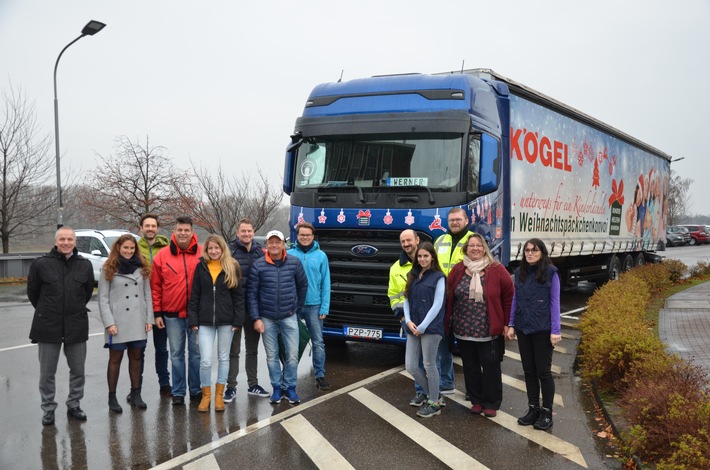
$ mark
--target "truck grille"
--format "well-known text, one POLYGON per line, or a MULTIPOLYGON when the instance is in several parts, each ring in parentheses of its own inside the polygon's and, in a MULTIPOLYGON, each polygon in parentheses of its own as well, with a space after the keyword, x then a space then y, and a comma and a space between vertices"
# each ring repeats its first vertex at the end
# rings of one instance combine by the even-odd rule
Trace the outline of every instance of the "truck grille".
MULTIPOLYGON (((326 327, 340 328, 344 325, 378 327, 389 333, 397 333, 400 329, 400 324, 393 315, 387 294, 390 267, 399 257, 401 250, 399 239, 400 231, 371 231, 318 229, 317 235, 320 248, 328 255, 331 277, 331 300, 330 311, 324 322, 326 327), (355 255, 351 249, 357 245, 368 245, 378 250, 370 256, 355 255)), ((429 240, 425 234, 419 234, 421 240, 429 240)))

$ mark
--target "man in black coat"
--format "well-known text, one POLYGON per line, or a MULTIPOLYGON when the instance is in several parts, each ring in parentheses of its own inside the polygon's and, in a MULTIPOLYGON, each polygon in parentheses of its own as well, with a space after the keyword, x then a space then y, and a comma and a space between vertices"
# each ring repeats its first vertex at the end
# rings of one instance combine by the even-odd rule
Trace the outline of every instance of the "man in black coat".
POLYGON ((78 405, 83 396, 85 380, 84 370, 89 326, 88 322, 87 305, 93 293, 94 281, 93 269, 90 261, 79 255, 76 246, 76 236, 72 228, 62 227, 57 230, 55 237, 55 246, 50 252, 37 259, 31 264, 27 284, 27 295, 35 310, 29 338, 33 343, 37 343, 39 348, 40 376, 39 387, 42 403, 41 407, 44 412, 42 423, 46 425, 54 425, 54 411, 58 405, 55 401, 55 376, 61 348, 64 343, 64 352, 70 372, 69 394, 66 402, 68 416, 81 421, 86 420, 86 415, 78 405))

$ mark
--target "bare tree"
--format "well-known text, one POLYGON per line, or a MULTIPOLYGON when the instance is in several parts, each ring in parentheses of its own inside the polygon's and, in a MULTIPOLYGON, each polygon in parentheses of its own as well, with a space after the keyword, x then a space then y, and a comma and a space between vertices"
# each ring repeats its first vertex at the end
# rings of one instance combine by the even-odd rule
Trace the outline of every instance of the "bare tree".
POLYGON ((259 229, 266 221, 271 213, 281 202, 282 196, 280 192, 272 188, 263 173, 259 169, 257 181, 253 181, 251 176, 243 174, 239 177, 231 177, 226 175, 220 164, 217 170, 217 175, 213 174, 203 167, 197 168, 193 163, 193 169, 195 185, 184 187, 193 189, 193 193, 182 192, 185 204, 192 204, 195 225, 211 233, 221 234, 227 241, 234 237, 239 220, 246 217, 253 221, 255 230, 259 229))
POLYGON ((147 136, 143 147, 139 142, 134 142, 124 135, 115 139, 115 154, 105 157, 99 155, 100 165, 88 183, 89 190, 84 193, 81 202, 87 209, 87 215, 97 223, 109 223, 121 228, 134 228, 140 216, 147 212, 156 212, 167 218, 174 217, 183 211, 182 201, 177 190, 190 185, 189 175, 186 171, 177 169, 167 155, 166 148, 161 146, 151 146, 147 136))
POLYGON ((681 178, 675 171, 671 170, 668 191, 668 197, 667 224, 668 226, 676 224, 684 217, 688 215, 691 206, 690 187, 694 180, 688 178, 681 178))
POLYGON ((30 103, 21 89, 14 90, 11 84, 9 91, 3 91, 3 115, 0 119, 0 194, 0 235, 3 253, 8 253, 11 239, 24 238, 43 228, 41 222, 42 216, 55 207, 56 189, 49 184, 53 176, 54 160, 48 152, 51 144, 50 136, 41 134, 37 123, 34 103, 30 103))

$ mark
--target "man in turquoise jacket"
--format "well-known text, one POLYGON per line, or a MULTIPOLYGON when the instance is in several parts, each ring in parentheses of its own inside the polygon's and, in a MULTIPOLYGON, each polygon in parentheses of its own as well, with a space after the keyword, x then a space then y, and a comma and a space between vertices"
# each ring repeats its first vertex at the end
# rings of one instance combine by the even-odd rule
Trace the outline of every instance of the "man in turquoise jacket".
POLYGON ((315 232, 314 226, 306 221, 297 225, 297 242, 287 253, 299 259, 304 268, 308 281, 308 289, 304 306, 298 313, 299 319, 304 319, 311 336, 313 354, 312 359, 316 384, 320 390, 330 390, 330 385, 325 378, 325 348, 323 338, 323 321, 329 311, 331 285, 328 259, 325 253, 320 250, 318 242, 314 240, 315 232))

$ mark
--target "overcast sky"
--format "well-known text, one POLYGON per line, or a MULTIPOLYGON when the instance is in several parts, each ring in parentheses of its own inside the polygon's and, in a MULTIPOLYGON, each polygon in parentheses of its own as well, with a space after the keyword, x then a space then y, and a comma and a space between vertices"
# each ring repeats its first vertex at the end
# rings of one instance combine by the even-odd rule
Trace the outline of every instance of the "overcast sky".
POLYGON ((706 151, 707 117, 710 106, 710 2, 705 0, 563 1, 483 1, 361 0, 349 3, 330 0, 291 2, 186 1, 0 0, 0 90, 19 86, 35 103, 39 122, 46 134, 54 136, 52 68, 61 49, 76 37, 89 19, 101 20, 108 26, 96 36, 83 38, 65 52, 58 69, 60 139, 63 167, 96 172, 96 154, 111 155, 115 136, 123 135, 167 147, 177 166, 188 168, 191 162, 224 168, 237 174, 261 169, 280 187, 285 146, 311 89, 318 83, 345 80, 383 74, 412 72, 433 73, 477 67, 490 68, 597 118, 681 160, 671 167, 683 177, 696 180, 691 187, 694 213, 710 214, 709 156, 706 151))

